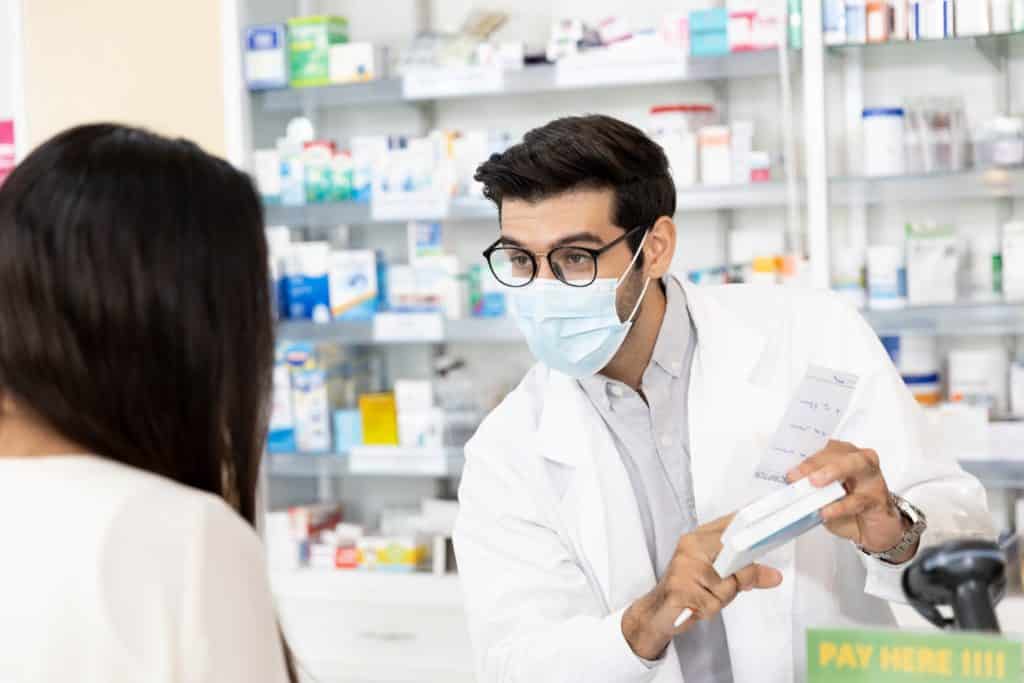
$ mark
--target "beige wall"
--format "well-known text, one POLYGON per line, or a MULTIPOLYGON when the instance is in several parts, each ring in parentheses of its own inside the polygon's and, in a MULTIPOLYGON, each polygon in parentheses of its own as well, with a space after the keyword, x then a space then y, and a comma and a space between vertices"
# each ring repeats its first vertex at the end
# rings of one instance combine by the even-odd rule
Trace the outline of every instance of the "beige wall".
POLYGON ((163 133, 189 137, 217 155, 225 154, 224 102, 221 39, 221 3, 215 0, 21 0, 24 32, 25 109, 30 145, 34 146, 60 130, 79 123, 106 120, 143 125, 163 133))

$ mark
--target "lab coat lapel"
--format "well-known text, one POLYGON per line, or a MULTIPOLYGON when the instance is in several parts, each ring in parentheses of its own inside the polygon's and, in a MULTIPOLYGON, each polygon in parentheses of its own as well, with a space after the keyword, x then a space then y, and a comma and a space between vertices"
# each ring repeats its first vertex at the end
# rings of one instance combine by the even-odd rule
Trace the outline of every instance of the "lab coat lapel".
POLYGON ((769 439, 781 412, 776 413, 780 398, 777 392, 757 381, 757 373, 765 343, 763 336, 742 321, 737 315, 695 287, 684 284, 688 308, 698 335, 688 394, 688 412, 690 431, 691 468, 698 521, 703 524, 736 509, 761 493, 764 487, 753 476, 764 445, 761 441, 769 439))
MULTIPOLYGON (((698 340, 688 397, 690 428, 691 469, 699 523, 705 523, 733 511, 779 486, 754 478, 755 467, 784 410, 787 397, 771 386, 771 368, 764 368, 766 340, 735 313, 696 288, 685 285, 689 310, 694 322, 698 340)), ((783 571, 784 580, 780 588, 744 594, 722 612, 729 642, 734 678, 739 683, 793 681, 793 635, 791 627, 796 582, 794 549, 792 543, 769 554, 762 562, 783 571)))
POLYGON ((649 590, 655 581, 634 494, 626 471, 609 430, 576 381, 552 370, 549 374, 538 434, 544 458, 573 469, 566 491, 558 505, 559 512, 566 525, 578 557, 600 586, 609 613, 622 607, 649 590))

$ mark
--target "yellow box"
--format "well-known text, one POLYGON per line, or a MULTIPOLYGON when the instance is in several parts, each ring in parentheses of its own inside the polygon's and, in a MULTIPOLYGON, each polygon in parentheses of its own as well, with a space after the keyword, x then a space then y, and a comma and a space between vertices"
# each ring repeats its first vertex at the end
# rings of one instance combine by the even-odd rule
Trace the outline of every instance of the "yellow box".
POLYGON ((368 445, 398 445, 397 413, 394 393, 389 393, 363 394, 359 399, 359 407, 362 420, 363 436, 363 444, 368 445))

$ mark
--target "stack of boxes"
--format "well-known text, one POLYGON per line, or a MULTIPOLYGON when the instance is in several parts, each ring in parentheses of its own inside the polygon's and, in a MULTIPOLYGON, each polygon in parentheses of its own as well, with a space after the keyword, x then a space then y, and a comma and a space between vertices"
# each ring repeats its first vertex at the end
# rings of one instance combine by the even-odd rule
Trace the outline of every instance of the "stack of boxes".
POLYGON ((311 87, 367 81, 386 77, 388 72, 387 51, 382 47, 367 43, 354 43, 349 41, 349 29, 347 19, 337 16, 311 16, 288 19, 287 24, 256 25, 248 27, 246 37, 245 68, 246 80, 250 89, 259 90, 292 87, 311 87))

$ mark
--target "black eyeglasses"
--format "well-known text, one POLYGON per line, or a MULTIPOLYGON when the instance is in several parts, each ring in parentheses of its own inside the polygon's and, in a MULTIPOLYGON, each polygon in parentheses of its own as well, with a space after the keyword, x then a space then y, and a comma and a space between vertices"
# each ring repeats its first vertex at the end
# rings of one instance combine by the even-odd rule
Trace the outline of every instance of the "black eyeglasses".
POLYGON ((504 245, 500 238, 483 252, 493 276, 503 285, 514 288, 523 287, 531 283, 536 277, 538 270, 537 257, 546 257, 551 270, 557 279, 567 285, 575 287, 585 287, 590 285, 597 279, 598 265, 598 257, 635 233, 647 229, 647 224, 632 229, 600 248, 596 249, 579 246, 564 246, 553 249, 545 254, 535 254, 521 247, 504 245))

